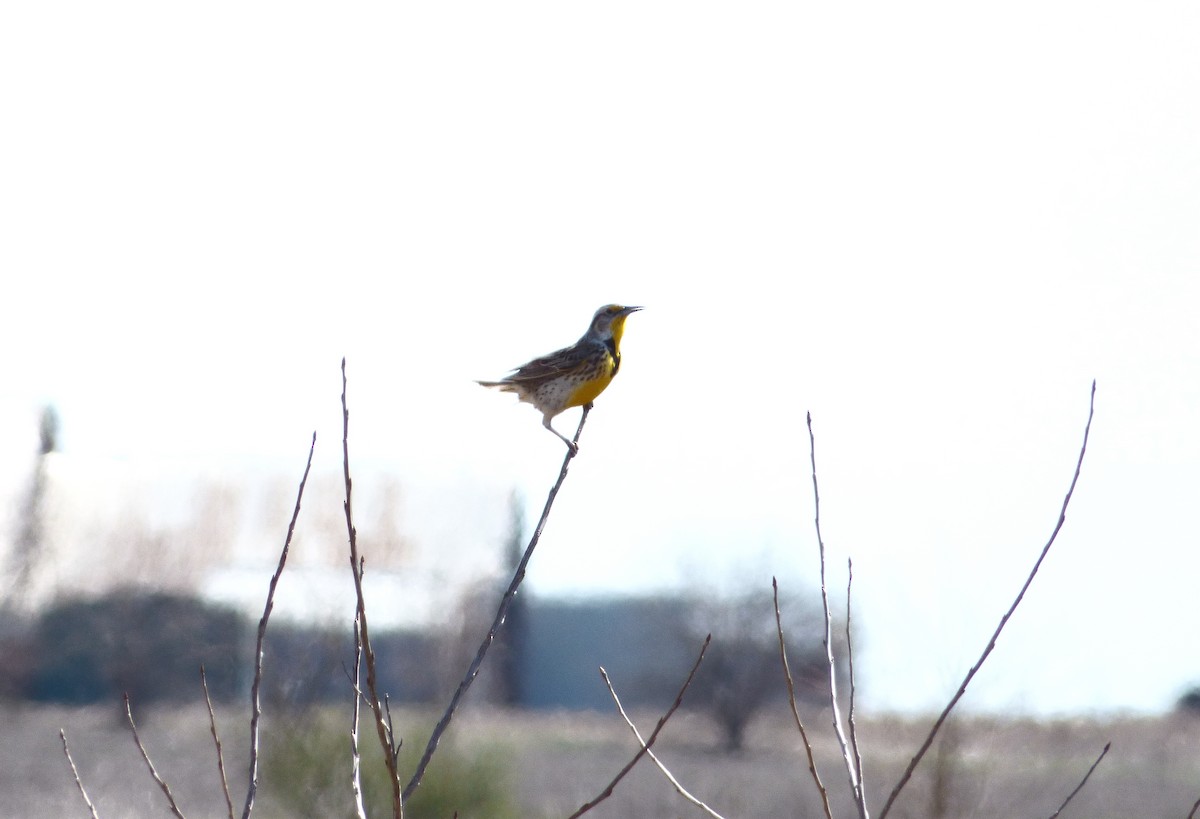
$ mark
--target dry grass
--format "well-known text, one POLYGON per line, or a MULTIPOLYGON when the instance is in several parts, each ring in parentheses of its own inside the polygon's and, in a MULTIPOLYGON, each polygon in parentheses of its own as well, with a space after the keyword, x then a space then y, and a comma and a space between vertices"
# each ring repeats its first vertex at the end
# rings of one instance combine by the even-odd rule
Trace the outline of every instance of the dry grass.
MULTIPOLYGON (((955 817, 1049 816, 1082 776, 1107 740, 1114 748, 1063 816, 1081 817, 1183 817, 1200 792, 1200 720, 1173 716, 1153 719, 1078 720, 1041 723, 976 718, 955 723, 947 753, 933 752, 895 808, 895 816, 927 818, 938 814, 955 817), (941 794, 934 793, 940 767, 941 794)), ((58 728, 65 727, 84 784, 104 819, 167 815, 164 797, 148 775, 115 703, 111 709, 10 706, 4 708, 0 741, 0 817, 87 816, 59 743, 58 728)), ((468 711, 457 720, 454 735, 459 747, 500 747, 512 766, 519 804, 528 817, 563 817, 594 796, 636 750, 633 738, 616 714, 468 711)), ((718 739, 711 725, 696 714, 678 713, 655 748, 682 783, 724 815, 734 817, 817 817, 823 813, 807 770, 798 736, 785 708, 776 708, 753 725, 744 754, 731 757, 713 751, 718 739)), ((204 703, 140 714, 138 731, 189 818, 226 815, 204 703)), ((870 719, 860 718, 869 804, 879 805, 927 730, 928 720, 870 719)), ((590 816, 629 819, 703 815, 678 797, 652 766, 644 760, 590 816)), ((218 709, 233 791, 245 788, 245 713, 218 709)), ((828 714, 808 714, 818 767, 833 774, 841 753, 826 726, 828 714)), ((835 817, 852 817, 856 812, 841 788, 832 790, 835 817)), ((652 725, 658 714, 634 714, 639 724, 652 725)), ((396 715, 398 726, 419 722, 413 714, 396 715)), ((280 816, 265 802, 256 816, 280 816)), ((263 731, 273 730, 268 714, 263 731)))

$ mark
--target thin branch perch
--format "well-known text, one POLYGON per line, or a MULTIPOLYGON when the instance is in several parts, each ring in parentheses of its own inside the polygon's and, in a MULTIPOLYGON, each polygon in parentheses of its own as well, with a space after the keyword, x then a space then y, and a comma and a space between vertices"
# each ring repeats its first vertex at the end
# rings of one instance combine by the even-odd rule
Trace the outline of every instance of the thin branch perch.
MULTIPOLYGON (((433 755, 459 704, 478 674, 488 650, 504 622, 511 604, 526 573, 526 568, 539 541, 556 497, 567 475, 574 452, 569 450, 564 460, 557 480, 550 490, 539 521, 522 556, 511 581, 501 600, 491 626, 482 641, 466 673, 460 682, 448 706, 433 731, 414 774, 404 789, 404 798, 408 799, 418 786, 433 755)), ((579 424, 572 441, 577 444, 592 405, 587 403, 583 408, 579 424)))
POLYGON ((933 742, 936 735, 953 709, 965 693, 968 686, 996 645, 998 638, 1024 597, 1065 522, 1067 510, 1080 476, 1094 414, 1094 403, 1096 383, 1093 379, 1091 387, 1088 417, 1074 473, 1061 507, 1060 514, 1051 534, 1024 583, 1008 610, 1004 614, 976 663, 970 668, 957 691, 938 717, 924 741, 890 794, 878 818, 884 819, 901 791, 910 779, 914 771, 933 742))
POLYGON ((276 570, 271 578, 263 614, 258 625, 255 654, 255 670, 251 690, 252 710, 251 714, 250 743, 249 781, 242 819, 249 819, 256 796, 258 781, 258 762, 261 709, 261 689, 265 635, 269 619, 273 609, 275 592, 289 553, 315 448, 316 434, 314 430, 304 473, 298 489, 296 501, 276 570))

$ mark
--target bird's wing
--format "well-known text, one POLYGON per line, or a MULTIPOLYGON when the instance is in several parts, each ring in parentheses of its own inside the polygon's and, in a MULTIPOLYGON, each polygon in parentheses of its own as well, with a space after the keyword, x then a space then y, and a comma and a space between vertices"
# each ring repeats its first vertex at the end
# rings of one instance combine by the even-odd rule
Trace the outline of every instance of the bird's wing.
POLYGON ((590 355, 592 351, 582 344, 577 344, 556 351, 528 362, 518 368, 503 380, 512 383, 538 381, 550 378, 571 370, 590 355))

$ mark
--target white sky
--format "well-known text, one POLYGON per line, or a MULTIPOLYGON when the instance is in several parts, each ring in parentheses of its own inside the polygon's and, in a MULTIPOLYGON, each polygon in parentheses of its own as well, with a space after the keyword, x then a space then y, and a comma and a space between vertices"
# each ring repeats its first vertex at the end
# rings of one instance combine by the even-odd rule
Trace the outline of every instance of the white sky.
POLYGON ((646 590, 755 565, 801 584, 816 576, 805 411, 815 416, 826 542, 838 567, 854 556, 864 695, 878 708, 928 707, 943 701, 982 647, 1052 528, 1080 446, 1091 378, 1099 382, 1092 444, 1066 530, 967 704, 1041 711, 1162 708, 1199 677, 1200 467, 1200 7, 1192 3, 653 3, 572 3, 6 3, 0 11, 0 366, 0 398, 17 407, 52 401, 62 413, 66 453, 98 458, 146 455, 179 463, 271 463, 298 477, 312 429, 318 430, 318 470, 338 466, 340 357, 349 357, 355 452, 410 481, 458 476, 520 488, 538 509, 563 453, 532 410, 472 384, 576 339, 596 306, 613 301, 647 305, 627 323, 622 375, 598 405, 528 581, 538 591, 646 590))

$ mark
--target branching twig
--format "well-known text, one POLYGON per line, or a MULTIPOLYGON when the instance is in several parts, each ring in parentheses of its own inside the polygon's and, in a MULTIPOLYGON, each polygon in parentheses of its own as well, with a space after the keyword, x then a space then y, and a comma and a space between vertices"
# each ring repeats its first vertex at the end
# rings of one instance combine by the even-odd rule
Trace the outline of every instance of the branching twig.
POLYGON ((1009 608, 1004 614, 976 663, 970 668, 957 691, 938 717, 917 753, 912 758, 900 779, 890 794, 878 818, 884 819, 899 794, 911 777, 915 769, 932 744, 937 733, 965 692, 969 684, 993 650, 1002 631, 1024 597, 1065 522, 1066 513, 1079 478, 1093 418, 1096 384, 1093 380, 1091 388, 1088 417, 1074 473, 1061 507, 1060 514, 1052 532, 1020 590, 1009 608))
POLYGON ((809 770, 820 795, 824 812, 827 819, 833 819, 827 791, 821 780, 816 768, 813 750, 800 716, 796 698, 794 681, 787 656, 779 603, 779 592, 777 580, 772 577, 775 613, 781 660, 786 680, 789 702, 795 722, 799 730, 806 753, 809 770))
POLYGON ((1080 782, 1070 794, 1066 798, 1059 807, 1048 819, 1057 819, 1069 803, 1075 796, 1085 785, 1093 772, 1110 749, 1112 742, 1107 742, 1101 753, 1089 768, 1080 782))
POLYGON ((168 785, 158 773, 141 741, 132 715, 129 696, 126 692, 123 696, 127 719, 135 743, 153 778, 165 795, 167 799, 172 812, 179 819, 185 819, 176 802, 168 785))
POLYGON ((686 790, 665 765, 650 749, 633 722, 624 709, 605 669, 600 666, 600 673, 611 696, 620 714, 633 733, 641 747, 679 794, 691 803, 700 808, 715 819, 725 819, 720 814, 686 790))
POLYGON ((355 661, 353 678, 354 700, 351 734, 352 768, 352 790, 355 804, 356 816, 360 819, 367 819, 362 793, 361 778, 361 760, 359 746, 360 709, 362 697, 361 688, 362 646, 357 615, 354 622, 355 661))
POLYGON ((76 767, 69 750, 67 740, 64 729, 60 729, 60 736, 62 743, 64 753, 69 763, 76 784, 80 792, 82 797, 90 812, 92 819, 99 819, 98 815, 83 785, 76 767))
POLYGON ((344 508, 349 541, 350 558, 356 594, 358 627, 367 674, 368 703, 372 710, 379 742, 383 751, 392 789, 393 819, 402 819, 404 798, 400 789, 398 762, 390 729, 385 719, 378 693, 375 656, 370 639, 362 585, 363 571, 363 561, 358 552, 357 538, 352 516, 352 482, 349 463, 348 444, 349 415, 347 401, 346 361, 343 357, 341 364, 342 378, 343 437, 343 456, 345 493, 344 508))
POLYGON ((695 675, 711 642, 711 633, 705 639, 699 654, 688 675, 671 706, 657 723, 653 731, 630 761, 625 765, 599 795, 582 806, 566 819, 577 819, 611 796, 616 786, 648 751, 653 745, 667 722, 681 704, 684 695, 695 675))
POLYGON ((203 663, 200 668, 200 674, 204 696, 210 721, 210 731, 213 738, 216 750, 218 768, 229 819, 234 819, 233 807, 223 760, 222 744, 218 734, 214 711, 207 683, 205 668, 203 663))
POLYGON ((276 570, 271 578, 263 614, 258 625, 255 654, 255 669, 251 689, 251 706, 249 781, 242 819, 249 819, 256 796, 258 780, 258 761, 261 709, 260 689, 262 680, 264 641, 269 618, 273 609, 275 591, 286 563, 315 449, 316 434, 314 431, 306 465, 298 490, 296 501, 276 570))
POLYGON ((823 639, 829 672, 829 689, 833 726, 843 757, 851 790, 860 819, 869 819, 865 797, 858 774, 858 767, 849 747, 839 706, 837 691, 837 666, 832 647, 832 620, 826 582, 826 562, 825 547, 820 527, 820 503, 815 456, 815 437, 813 433, 811 413, 807 413, 807 424, 810 441, 810 454, 814 500, 814 518, 820 558, 820 588, 825 624, 825 631, 823 639))
MULTIPOLYGON (((418 786, 443 734, 449 725, 460 702, 478 674, 487 652, 505 620, 509 608, 525 575, 527 565, 538 543, 556 497, 565 479, 574 453, 569 450, 564 458, 558 479, 549 492, 542 514, 505 593, 502 598, 490 628, 484 637, 466 673, 460 682, 447 708, 434 729, 414 774, 404 789, 404 798, 408 799, 418 786)), ((588 403, 583 409, 579 424, 574 436, 576 445, 592 406, 588 403)))

